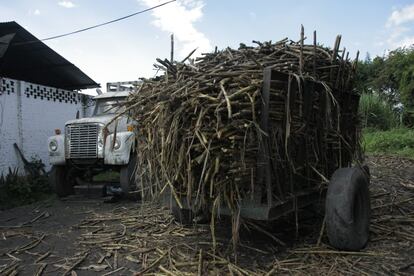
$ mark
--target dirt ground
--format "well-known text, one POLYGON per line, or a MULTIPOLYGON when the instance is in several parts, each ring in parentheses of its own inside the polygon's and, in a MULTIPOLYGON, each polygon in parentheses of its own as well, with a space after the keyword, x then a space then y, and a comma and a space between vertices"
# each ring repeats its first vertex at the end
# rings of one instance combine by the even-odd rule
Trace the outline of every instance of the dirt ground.
POLYGON ((323 215, 311 208, 301 213, 298 232, 294 222, 287 218, 272 224, 256 226, 249 224, 240 228, 240 242, 235 256, 231 240, 231 223, 225 219, 216 224, 215 239, 210 235, 210 224, 184 227, 176 223, 166 209, 156 204, 143 204, 127 201, 112 204, 104 203, 102 199, 90 199, 79 196, 69 197, 63 200, 53 199, 0 212, 0 275, 129 275, 133 274, 170 275, 224 275, 327 274, 381 274, 414 274, 414 161, 391 156, 373 156, 368 159, 372 177, 370 185, 372 214, 370 243, 361 252, 339 252, 330 247, 322 227, 323 215))

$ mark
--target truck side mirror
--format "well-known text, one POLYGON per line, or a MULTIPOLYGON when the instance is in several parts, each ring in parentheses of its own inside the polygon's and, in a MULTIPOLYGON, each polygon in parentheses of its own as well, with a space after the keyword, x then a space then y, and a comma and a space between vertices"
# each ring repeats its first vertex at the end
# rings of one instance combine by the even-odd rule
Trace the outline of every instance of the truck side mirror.
POLYGON ((76 114, 76 119, 79 119, 80 115, 79 109, 76 114))

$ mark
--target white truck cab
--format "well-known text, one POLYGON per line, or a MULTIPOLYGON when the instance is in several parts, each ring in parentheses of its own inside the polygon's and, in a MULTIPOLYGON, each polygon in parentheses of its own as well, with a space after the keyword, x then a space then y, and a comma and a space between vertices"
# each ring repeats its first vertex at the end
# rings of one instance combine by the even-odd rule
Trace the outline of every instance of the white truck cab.
POLYGON ((91 180, 93 176, 107 170, 114 170, 120 172, 120 187, 123 193, 128 193, 133 188, 135 164, 136 162, 135 145, 136 140, 134 132, 135 124, 128 116, 124 115, 120 116, 114 120, 114 118, 125 110, 125 102, 130 92, 126 91, 119 92, 110 92, 99 95, 93 98, 96 102, 92 117, 72 120, 65 123, 65 128, 63 133, 57 130, 56 135, 48 138, 48 146, 50 161, 52 165, 52 169, 49 175, 51 185, 55 187, 57 195, 62 197, 73 193, 75 185, 83 179, 91 180))

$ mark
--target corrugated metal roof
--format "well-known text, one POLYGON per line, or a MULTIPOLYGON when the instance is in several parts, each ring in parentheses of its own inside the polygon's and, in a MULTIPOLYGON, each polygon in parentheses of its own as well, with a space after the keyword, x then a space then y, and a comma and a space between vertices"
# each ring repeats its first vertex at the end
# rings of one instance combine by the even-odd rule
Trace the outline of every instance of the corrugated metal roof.
POLYGON ((99 85, 74 65, 39 40, 17 23, 11 22, 0 23, 0 76, 22 80, 30 82, 69 90, 73 90, 99 87, 99 85), (10 35, 15 33, 14 37, 10 35))
POLYGON ((94 97, 94 99, 102 99, 106 98, 121 97, 128 97, 132 93, 134 92, 128 91, 118 91, 116 92, 110 92, 104 93, 100 95, 94 97))

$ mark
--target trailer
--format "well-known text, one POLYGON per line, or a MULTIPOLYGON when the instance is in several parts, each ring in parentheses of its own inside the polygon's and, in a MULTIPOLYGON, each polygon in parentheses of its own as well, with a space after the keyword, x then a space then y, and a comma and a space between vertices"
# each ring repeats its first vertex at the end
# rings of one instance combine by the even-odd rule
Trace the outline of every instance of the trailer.
POLYGON ((300 41, 285 39, 276 42, 268 41, 264 42, 252 41, 258 46, 251 46, 241 43, 238 49, 227 48, 190 59, 191 54, 181 62, 157 59, 165 75, 143 81, 138 93, 128 101, 129 114, 139 123, 139 141, 136 147, 138 155, 136 182, 143 198, 157 198, 161 193, 177 218, 183 222, 191 222, 202 214, 213 219, 219 214, 232 216, 233 229, 239 229, 240 217, 256 220, 271 221, 290 213, 296 213, 302 208, 318 200, 326 198, 326 227, 331 244, 337 248, 355 250, 364 247, 368 239, 370 210, 369 203, 369 173, 367 167, 363 166, 358 112, 359 94, 354 88, 354 79, 358 56, 352 63, 346 50, 340 50, 341 36, 337 36, 333 49, 317 44, 315 31, 313 44, 305 44, 304 31, 302 27, 300 41))

